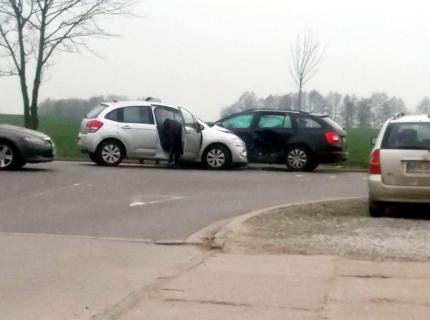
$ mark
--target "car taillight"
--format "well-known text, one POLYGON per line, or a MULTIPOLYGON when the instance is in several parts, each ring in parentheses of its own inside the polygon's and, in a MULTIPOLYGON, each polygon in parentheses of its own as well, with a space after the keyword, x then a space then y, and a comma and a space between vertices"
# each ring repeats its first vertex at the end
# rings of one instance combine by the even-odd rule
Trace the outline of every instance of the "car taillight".
POLYGON ((372 174, 381 174, 380 152, 380 149, 376 149, 371 153, 369 161, 369 173, 372 174))
POLYGON ((339 144, 341 142, 341 138, 340 137, 336 132, 326 132, 325 135, 326 141, 330 144, 339 144))
POLYGON ((96 120, 90 120, 92 121, 88 121, 86 125, 90 133, 94 133, 98 131, 103 125, 104 124, 100 121, 96 120))

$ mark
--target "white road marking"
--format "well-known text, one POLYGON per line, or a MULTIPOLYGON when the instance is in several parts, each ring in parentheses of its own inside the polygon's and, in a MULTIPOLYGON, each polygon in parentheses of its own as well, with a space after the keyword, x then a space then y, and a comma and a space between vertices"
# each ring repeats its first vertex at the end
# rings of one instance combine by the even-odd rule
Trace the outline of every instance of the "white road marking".
POLYGON ((296 177, 299 178, 303 177, 304 176, 300 174, 296 174, 296 177))
POLYGON ((129 206, 130 207, 142 206, 156 204, 161 203, 174 201, 183 199, 186 197, 180 196, 164 196, 156 195, 156 197, 160 197, 165 199, 154 200, 150 201, 135 201, 130 203, 129 206))
POLYGON ((329 176, 330 179, 337 179, 337 177, 335 176, 329 176))

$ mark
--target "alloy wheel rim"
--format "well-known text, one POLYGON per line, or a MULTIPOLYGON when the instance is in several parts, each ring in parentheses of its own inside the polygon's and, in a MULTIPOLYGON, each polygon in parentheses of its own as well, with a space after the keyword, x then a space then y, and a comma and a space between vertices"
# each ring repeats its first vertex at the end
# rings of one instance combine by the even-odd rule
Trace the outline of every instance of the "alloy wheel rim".
POLYGON ((222 150, 218 149, 213 149, 209 151, 207 155, 207 161, 210 166, 216 168, 222 167, 225 162, 225 154, 222 150))
POLYGON ((305 152, 301 149, 293 149, 288 155, 288 160, 287 158, 288 163, 292 168, 296 169, 300 169, 304 167, 306 165, 307 161, 307 156, 305 152))
POLYGON ((9 146, 5 145, 0 145, 0 166, 1 168, 5 168, 9 166, 13 161, 13 152, 11 148, 9 146))
POLYGON ((120 160, 121 155, 121 151, 119 147, 118 146, 109 144, 110 145, 106 145, 102 150, 102 158, 106 163, 113 164, 120 160))

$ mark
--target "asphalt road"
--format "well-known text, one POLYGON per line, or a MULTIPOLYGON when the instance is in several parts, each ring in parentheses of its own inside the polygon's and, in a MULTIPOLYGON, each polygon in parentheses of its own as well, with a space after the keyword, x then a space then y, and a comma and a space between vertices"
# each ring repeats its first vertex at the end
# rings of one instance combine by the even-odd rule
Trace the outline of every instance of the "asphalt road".
POLYGON ((318 170, 312 173, 293 173, 280 170, 264 170, 246 169, 216 172, 197 169, 168 169, 161 167, 134 165, 125 165, 118 168, 99 167, 88 163, 55 162, 50 164, 32 165, 19 172, 0 172, 0 232, 39 233, 149 239, 156 240, 181 240, 213 222, 270 206, 308 201, 367 196, 366 173, 339 172, 332 170, 318 170))

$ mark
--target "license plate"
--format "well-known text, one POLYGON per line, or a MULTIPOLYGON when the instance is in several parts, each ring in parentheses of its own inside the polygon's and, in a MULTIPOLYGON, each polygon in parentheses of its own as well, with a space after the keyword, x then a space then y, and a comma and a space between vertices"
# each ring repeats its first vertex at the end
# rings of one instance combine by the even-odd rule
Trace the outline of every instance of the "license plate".
POLYGON ((407 162, 406 165, 406 171, 409 173, 425 173, 430 174, 430 161, 415 161, 411 162, 407 162))

